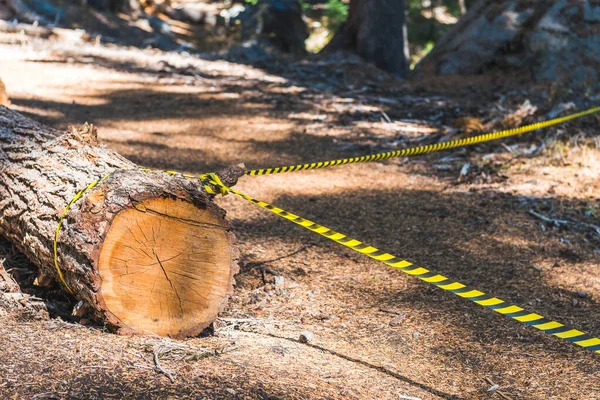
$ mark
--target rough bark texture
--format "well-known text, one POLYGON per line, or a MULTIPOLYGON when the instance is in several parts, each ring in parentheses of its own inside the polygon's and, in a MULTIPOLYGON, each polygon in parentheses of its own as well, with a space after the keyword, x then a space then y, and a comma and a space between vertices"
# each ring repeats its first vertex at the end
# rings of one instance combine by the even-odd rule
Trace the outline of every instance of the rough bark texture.
POLYGON ((15 18, 17 14, 11 0, 0 0, 0 20, 11 20, 15 18))
POLYGON ((467 9, 465 0, 458 0, 460 10, 462 15, 466 14, 467 9))
POLYGON ((349 50, 355 52, 369 62, 373 62, 376 66, 401 78, 405 78, 409 72, 409 57, 406 28, 406 0, 351 0, 348 19, 341 27, 332 40, 322 51, 327 52, 341 50, 349 50))
POLYGON ((275 46, 277 50, 287 53, 302 55, 306 53, 305 42, 309 35, 309 30, 303 18, 303 10, 299 0, 261 0, 257 4, 242 6, 237 4, 221 13, 227 25, 231 27, 241 25, 240 34, 241 39, 245 42, 243 46, 247 48, 250 43, 256 42, 262 46, 264 41, 265 47, 275 46))
POLYGON ((262 34, 270 38, 273 43, 284 52, 298 54, 306 54, 306 49, 305 42, 309 35, 309 30, 303 18, 302 7, 299 0, 271 0, 267 2, 268 7, 263 20, 263 29, 262 34))
POLYGON ((534 79, 541 81, 560 81, 562 85, 575 86, 592 86, 598 84, 598 63, 600 63, 600 3, 595 0, 570 1, 566 0, 541 0, 537 1, 525 0, 482 0, 473 7, 445 37, 441 39, 434 49, 417 67, 417 77, 426 78, 429 74, 450 75, 460 74, 464 75, 482 73, 493 68, 517 68, 530 70, 534 79))
MULTIPOLYGON (((113 172, 108 178, 73 205, 66 218, 59 239, 59 262, 66 281, 76 297, 89 305, 96 316, 109 326, 125 333, 150 332, 179 337, 196 335, 213 322, 217 314, 225 305, 233 284, 233 275, 237 269, 223 210, 215 205, 196 180, 159 173, 147 173, 136 170, 137 166, 99 143, 94 129, 87 126, 82 130, 61 134, 0 105, 0 234, 8 238, 40 269, 56 278, 57 273, 53 263, 53 240, 60 214, 77 192, 108 172, 113 172), (159 328, 155 332, 146 325, 129 326, 106 305, 102 287, 104 278, 121 278, 110 275, 121 261, 129 268, 139 272, 139 282, 147 279, 155 286, 137 286, 135 290, 144 292, 149 300, 154 296, 177 297, 176 314, 163 317, 149 309, 146 322, 164 323, 161 319, 177 320, 177 331, 159 328), (207 246, 215 239, 227 254, 196 251, 175 267, 167 266, 168 272, 175 271, 185 276, 177 281, 168 275, 163 264, 170 260, 160 253, 181 245, 177 243, 169 243, 170 231, 160 233, 153 219, 160 219, 157 224, 170 220, 169 230, 181 230, 181 236, 186 237, 190 229, 207 246), (125 228, 131 232, 128 243, 120 243, 149 258, 146 264, 135 265, 136 258, 121 260, 111 253, 105 266, 100 268, 100 258, 104 242, 109 233, 114 236, 125 228), (207 266, 199 261, 203 257, 212 257, 211 262, 227 263, 226 271, 211 271, 211 276, 222 272, 221 280, 215 283, 214 292, 196 293, 203 282, 196 285, 196 271, 207 266), (136 231, 127 226, 126 213, 136 213, 150 219, 136 231), (196 307, 205 310, 202 318, 188 313, 182 302, 195 302, 206 303, 196 307), (144 205, 164 202, 178 210, 170 211, 145 209, 144 205), (149 266, 156 269, 137 271, 149 266), (186 209, 186 215, 176 215, 186 209), (198 220, 213 222, 204 224, 198 220)), ((240 172, 230 171, 223 176, 225 184, 234 184, 240 172)), ((129 310, 134 313, 144 304, 139 304, 129 310)), ((135 285, 137 281, 127 283, 135 285)))
POLYGON ((96 8, 102 11, 110 11, 116 13, 123 13, 128 15, 133 18, 138 18, 141 14, 141 5, 139 0, 87 0, 87 4, 96 8))

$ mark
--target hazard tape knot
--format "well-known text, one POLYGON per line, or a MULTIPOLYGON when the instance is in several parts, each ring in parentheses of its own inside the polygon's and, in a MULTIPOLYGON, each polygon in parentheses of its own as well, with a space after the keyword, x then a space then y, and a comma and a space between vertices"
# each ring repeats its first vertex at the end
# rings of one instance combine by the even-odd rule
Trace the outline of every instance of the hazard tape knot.
POLYGON ((200 181, 202 182, 203 186, 207 193, 214 195, 221 194, 223 197, 230 193, 229 187, 225 186, 219 177, 216 173, 207 173, 209 174, 204 174, 200 176, 200 181))

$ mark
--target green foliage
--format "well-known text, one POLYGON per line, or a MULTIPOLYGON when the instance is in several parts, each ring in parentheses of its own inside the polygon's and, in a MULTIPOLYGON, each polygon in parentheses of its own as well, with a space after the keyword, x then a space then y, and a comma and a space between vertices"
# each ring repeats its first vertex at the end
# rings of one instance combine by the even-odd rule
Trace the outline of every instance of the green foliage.
POLYGON ((597 218, 599 215, 598 211, 595 206, 589 203, 585 212, 585 215, 590 216, 597 218))
MULTIPOLYGON (((407 17, 408 38, 411 56, 411 62, 413 66, 433 49, 434 45, 452 26, 452 21, 460 17, 459 0, 407 0, 407 17)), ((318 51, 329 41, 348 17, 350 0, 327 0, 324 8, 313 7, 304 0, 300 0, 305 13, 311 23, 311 39, 309 39, 311 51, 318 51)), ((466 0, 467 8, 472 6, 477 0, 466 0)), ((248 1, 259 1, 257 0, 244 0, 248 1)))
POLYGON ((348 16, 349 5, 345 3, 340 0, 328 0, 325 10, 324 14, 325 20, 325 25, 331 32, 335 32, 340 26, 346 20, 348 16))
POLYGON ((311 8, 311 4, 303 0, 299 0, 301 6, 304 13, 306 14, 311 8))
MULTIPOLYGON (((305 1, 303 0, 299 0, 299 2, 304 12, 305 12, 311 8, 311 5, 305 1)), ((244 0, 245 3, 253 6, 257 4, 261 0, 244 0)))
POLYGON ((434 45, 452 26, 450 21, 455 20, 460 17, 460 9, 458 0, 407 0, 407 9, 408 18, 407 21, 408 39, 411 57, 411 69, 425 56, 433 49, 434 45))
POLYGON ((413 45, 413 50, 411 53, 411 69, 413 69, 419 61, 432 51, 435 45, 434 41, 430 41, 426 43, 421 47, 413 45))

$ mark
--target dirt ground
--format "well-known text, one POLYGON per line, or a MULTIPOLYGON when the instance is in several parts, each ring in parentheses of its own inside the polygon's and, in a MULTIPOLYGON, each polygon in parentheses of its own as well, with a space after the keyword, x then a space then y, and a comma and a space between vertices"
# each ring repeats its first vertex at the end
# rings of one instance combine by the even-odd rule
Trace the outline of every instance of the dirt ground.
MULTIPOLYGON (((0 311, 0 399, 60 398, 71 399, 146 398, 169 399, 600 399, 600 356, 467 302, 285 222, 244 201, 230 196, 216 200, 226 211, 239 241, 241 270, 234 297, 216 325, 214 336, 177 342, 159 338, 119 337, 101 329, 15 311, 0 311), (315 335, 309 346, 297 340, 303 330, 315 335), (155 353, 164 371, 155 368, 155 353)), ((496 129, 528 99, 538 110, 524 122, 544 117, 560 101, 557 86, 534 86, 526 92, 522 81, 506 84, 506 76, 411 83, 391 81, 371 68, 325 59, 276 63, 260 68, 155 51, 83 43, 65 44, 37 40, 0 46, 0 76, 6 85, 13 109, 60 129, 89 122, 98 126, 101 140, 128 158, 144 166, 200 173, 243 162, 249 167, 266 167, 357 155, 464 135, 464 117, 496 129)), ((598 116, 498 143, 413 158, 262 177, 244 177, 237 186, 238 190, 318 222, 479 289, 596 336, 600 335, 600 233, 589 226, 600 225, 600 142, 597 135, 598 116), (529 212, 568 222, 556 227, 529 212)), ((6 270, 27 269, 26 263, 3 242, 6 270)))

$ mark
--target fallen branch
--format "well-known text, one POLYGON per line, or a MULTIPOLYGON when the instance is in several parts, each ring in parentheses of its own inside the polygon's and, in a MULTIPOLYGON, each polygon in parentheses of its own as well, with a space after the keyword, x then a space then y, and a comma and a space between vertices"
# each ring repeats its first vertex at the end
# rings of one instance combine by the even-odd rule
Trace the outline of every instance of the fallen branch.
POLYGON ((154 355, 154 362, 156 367, 160 372, 168 377, 173 384, 175 380, 171 372, 163 368, 160 363, 159 354, 158 350, 155 349, 153 353, 154 355))
POLYGON ((556 227, 571 225, 576 228, 580 228, 581 227, 586 228, 591 230, 600 237, 600 226, 584 222, 571 220, 564 220, 554 219, 541 214, 536 212, 532 210, 529 210, 529 213, 534 216, 545 222, 553 225, 556 227))
POLYGON ((492 387, 487 391, 491 394, 497 394, 501 397, 506 400, 512 400, 511 398, 506 395, 500 390, 499 391, 500 386, 494 383, 490 378, 486 377, 483 379, 492 387))
POLYGON ((538 218, 547 223, 553 224, 554 226, 559 227, 562 225, 566 225, 570 222, 569 221, 563 220, 553 219, 538 213, 530 209, 529 212, 532 215, 538 218))
POLYGON ((161 359, 166 360, 170 360, 179 362, 183 361, 184 362, 197 361, 201 359, 226 353, 235 350, 236 347, 213 350, 209 350, 201 347, 188 345, 183 343, 179 343, 167 340, 163 340, 153 343, 147 343, 145 347, 146 352, 152 353, 155 368, 161 373, 169 378, 172 382, 176 382, 172 372, 164 368, 161 363, 161 359))

